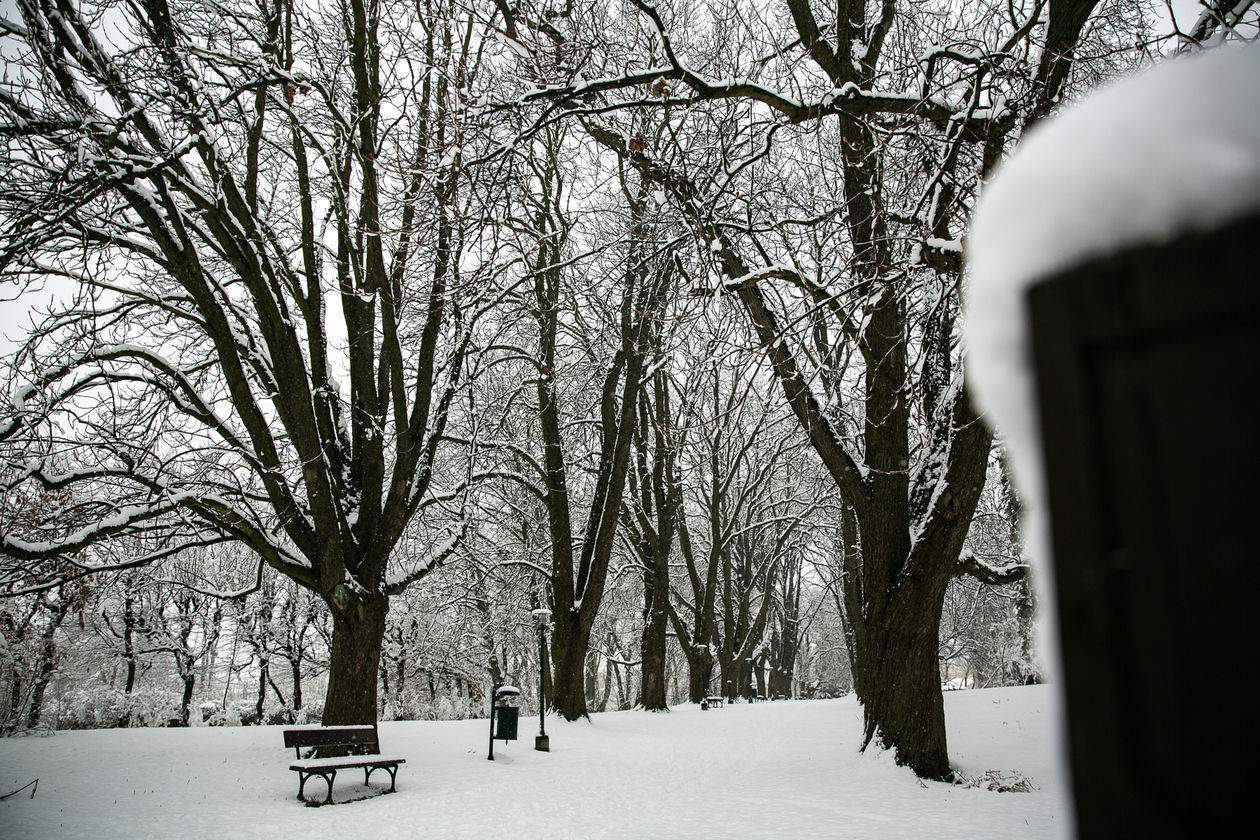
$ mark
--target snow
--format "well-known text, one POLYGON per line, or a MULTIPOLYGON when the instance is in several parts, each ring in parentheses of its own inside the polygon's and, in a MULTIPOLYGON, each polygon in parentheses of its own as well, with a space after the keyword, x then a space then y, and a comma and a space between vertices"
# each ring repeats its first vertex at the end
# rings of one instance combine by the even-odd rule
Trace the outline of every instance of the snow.
POLYGON ((27 411, 27 402, 36 392, 36 387, 28 383, 21 383, 15 390, 11 398, 11 403, 15 412, 20 414, 27 411))
MULTIPOLYGON (((1031 793, 1005 793, 920 781, 881 750, 860 754, 861 711, 854 699, 742 703, 708 711, 689 704, 662 715, 638 711, 594 715, 590 722, 547 721, 551 753, 532 750, 533 717, 521 720, 521 740, 495 746, 495 762, 486 761, 488 721, 381 723, 381 749, 408 759, 398 772, 398 793, 349 802, 366 794, 359 772, 343 771, 335 782, 333 807, 305 808, 295 800, 298 781, 278 727, 107 730, 63 732, 51 738, 0 739, 0 794, 39 778, 38 792, 0 800, 0 837, 43 838, 274 838, 319 836, 472 838, 498 835, 525 838, 679 837, 966 838, 1052 837, 1059 835, 1063 798, 1053 780, 1045 739, 1051 691, 1038 687, 950 692, 944 697, 954 764, 969 774, 1017 770, 1035 784, 1031 793)), ((388 780, 373 777, 373 793, 388 788, 388 780)), ((313 798, 321 798, 325 788, 317 781, 313 798)))

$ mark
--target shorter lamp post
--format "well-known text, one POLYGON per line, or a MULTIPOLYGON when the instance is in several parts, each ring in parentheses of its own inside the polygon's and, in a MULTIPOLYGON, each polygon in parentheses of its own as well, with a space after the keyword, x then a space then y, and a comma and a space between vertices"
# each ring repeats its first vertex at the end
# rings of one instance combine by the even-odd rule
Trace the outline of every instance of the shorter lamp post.
POLYGON ((549 738, 545 731, 545 715, 546 707, 545 688, 546 684, 545 675, 547 666, 545 633, 552 614, 550 609, 544 607, 532 610, 532 615, 538 625, 540 667, 539 690, 539 713, 540 731, 536 739, 535 750, 540 751, 549 751, 549 738))

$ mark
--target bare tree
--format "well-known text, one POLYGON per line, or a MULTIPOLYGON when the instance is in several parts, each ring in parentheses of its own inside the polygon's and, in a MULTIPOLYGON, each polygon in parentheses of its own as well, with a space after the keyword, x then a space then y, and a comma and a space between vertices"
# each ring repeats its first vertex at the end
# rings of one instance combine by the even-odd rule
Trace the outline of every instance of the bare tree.
POLYGON ((632 230, 616 271, 620 280, 614 307, 599 304, 597 291, 580 303, 573 302, 565 281, 571 256, 569 237, 571 226, 564 209, 565 172, 560 167, 557 137, 552 139, 534 165, 538 191, 531 196, 532 241, 528 259, 533 283, 532 308, 537 325, 536 406, 542 453, 534 462, 538 469, 549 534, 551 596, 555 617, 553 660, 555 670, 553 702, 558 713, 571 720, 587 714, 584 667, 596 617, 601 606, 629 471, 643 374, 651 343, 651 321, 665 298, 669 278, 651 271, 651 264, 637 250, 645 238, 632 230), (595 376, 594 402, 579 400, 575 410, 592 412, 593 446, 589 492, 574 494, 587 480, 574 481, 573 452, 566 447, 562 376, 564 357, 586 355, 604 369, 595 376), (611 329, 611 359, 603 359, 594 341, 578 337, 578 348, 566 348, 567 334, 585 318, 584 307, 590 304, 611 329), (585 501, 586 515, 579 537, 574 521, 585 501))
MULTIPOLYGON (((155 548, 135 565, 193 546, 233 539, 329 604, 334 626, 325 723, 374 721, 377 665, 388 600, 450 556, 462 528, 460 502, 470 474, 469 451, 446 441, 456 398, 464 386, 478 320, 496 286, 485 272, 494 246, 478 234, 486 193, 467 179, 462 160, 490 137, 465 132, 465 110, 480 82, 482 42, 472 20, 443 2, 398 4, 353 0, 327 7, 272 0, 243 5, 181 0, 17 0, 22 19, 4 25, 7 81, 0 88, 0 243, 0 270, 8 281, 39 283, 55 277, 80 289, 72 303, 43 324, 25 348, 0 427, 4 462, 15 467, 0 491, 13 494, 26 485, 86 488, 74 528, 52 515, 32 529, 2 533, 6 568, 27 568, 125 533, 145 535, 155 548), (401 564, 393 551, 410 523, 420 518, 450 525, 428 553, 401 564)), ((46 585, 97 568, 87 562, 65 573, 47 568, 46 585)))

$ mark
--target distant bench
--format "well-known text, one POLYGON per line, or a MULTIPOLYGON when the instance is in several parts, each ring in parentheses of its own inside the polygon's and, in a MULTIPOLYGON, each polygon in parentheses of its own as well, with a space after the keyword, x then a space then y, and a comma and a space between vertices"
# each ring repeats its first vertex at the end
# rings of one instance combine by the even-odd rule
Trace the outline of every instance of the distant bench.
POLYGON ((306 782, 313 776, 320 776, 327 784, 327 797, 323 804, 332 804, 333 784, 338 770, 357 767, 365 769, 365 786, 374 770, 383 769, 389 771, 391 782, 389 793, 394 792, 398 766, 405 762, 405 758, 380 755, 378 736, 376 726, 329 726, 314 728, 287 729, 283 731, 285 747, 295 749, 297 760, 290 765, 290 769, 299 773, 300 780, 298 798, 302 799, 306 782))
POLYGON ((723 707, 726 699, 722 696, 710 696, 703 699, 704 701, 709 707, 723 707))

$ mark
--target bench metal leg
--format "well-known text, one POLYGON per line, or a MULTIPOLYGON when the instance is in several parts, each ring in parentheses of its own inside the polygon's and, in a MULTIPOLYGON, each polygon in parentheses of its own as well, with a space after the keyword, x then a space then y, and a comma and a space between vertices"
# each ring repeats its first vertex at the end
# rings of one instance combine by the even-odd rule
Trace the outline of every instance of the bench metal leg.
POLYGON ((330 770, 328 771, 299 771, 300 783, 298 796, 299 800, 304 799, 304 788, 307 781, 310 778, 317 775, 324 779, 327 784, 327 797, 323 804, 333 804, 332 794, 333 786, 336 774, 336 770, 330 770))
POLYGON ((392 793, 396 791, 396 774, 398 769, 398 765, 379 765, 371 767, 365 767, 365 780, 364 784, 367 785, 371 774, 374 770, 382 769, 389 772, 391 780, 391 786, 388 792, 392 793))

